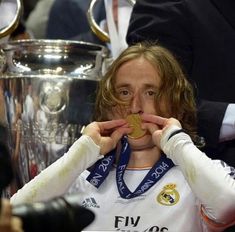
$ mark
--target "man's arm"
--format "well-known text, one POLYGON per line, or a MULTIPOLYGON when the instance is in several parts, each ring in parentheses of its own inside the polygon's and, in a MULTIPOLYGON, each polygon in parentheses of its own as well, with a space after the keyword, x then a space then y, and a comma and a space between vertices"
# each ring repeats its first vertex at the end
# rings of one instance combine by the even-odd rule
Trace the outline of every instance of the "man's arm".
POLYGON ((210 223, 210 227, 214 223, 214 226, 225 227, 229 226, 235 222, 235 180, 234 178, 235 172, 234 168, 227 167, 223 162, 218 161, 214 161, 209 158, 195 146, 188 135, 183 132, 178 133, 171 137, 170 136, 173 132, 182 129, 175 126, 170 126, 162 133, 161 143, 161 147, 166 155, 177 165, 179 166, 192 190, 202 204, 203 211, 208 220, 213 223, 210 223))
POLYGON ((78 176, 87 168, 93 164, 101 157, 103 157, 99 155, 100 148, 94 143, 92 139, 88 136, 83 135, 78 139, 62 157, 45 169, 38 175, 28 183, 24 185, 22 189, 18 190, 18 192, 12 196, 11 201, 12 204, 32 203, 34 202, 45 201, 57 196, 65 194, 66 192, 78 176))

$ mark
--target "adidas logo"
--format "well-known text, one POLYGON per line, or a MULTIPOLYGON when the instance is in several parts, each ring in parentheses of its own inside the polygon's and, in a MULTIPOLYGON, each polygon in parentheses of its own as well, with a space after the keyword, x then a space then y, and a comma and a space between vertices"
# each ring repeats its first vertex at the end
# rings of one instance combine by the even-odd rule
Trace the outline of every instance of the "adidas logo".
POLYGON ((91 198, 87 198, 82 202, 82 206, 88 208, 100 208, 100 207, 97 203, 95 199, 92 197, 91 198))

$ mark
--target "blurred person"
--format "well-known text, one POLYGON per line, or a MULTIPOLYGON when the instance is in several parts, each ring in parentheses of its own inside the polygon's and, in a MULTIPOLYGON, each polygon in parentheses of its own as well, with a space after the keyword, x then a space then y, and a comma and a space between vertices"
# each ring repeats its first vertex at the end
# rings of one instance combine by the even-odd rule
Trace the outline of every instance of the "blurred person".
POLYGON ((23 20, 25 21, 28 17, 30 13, 35 7, 37 3, 39 0, 22 0, 23 6, 23 20))
POLYGON ((3 232, 23 232, 22 226, 22 222, 21 219, 15 216, 12 216, 12 207, 10 203, 9 199, 1 199, 1 203, 0 220, 0 231, 3 232))
POLYGON ((130 14, 132 7, 126 0, 112 0, 98 1, 95 3, 95 7, 93 7, 93 15, 94 19, 101 29, 109 35, 109 41, 105 41, 100 39, 98 35, 93 32, 88 20, 87 15, 91 0, 87 1, 79 0, 55 0, 52 6, 48 22, 47 31, 47 39, 62 39, 75 40, 89 42, 103 45, 108 47, 111 53, 111 57, 116 58, 121 51, 127 47, 125 37, 128 25, 130 14))
MULTIPOLYGON (((13 170, 11 163, 11 159, 9 154, 9 150, 7 146, 9 134, 8 133, 7 127, 1 121, 0 126, 0 197, 2 197, 3 190, 9 185, 12 180, 14 175, 13 170)), ((12 215, 12 207, 8 198, 1 198, 0 201, 0 232, 23 232, 22 226, 22 222, 20 218, 12 215)))
POLYGON ((205 137, 206 144, 205 151, 211 157, 221 159, 235 167, 235 92, 232 87, 235 83, 235 72, 233 55, 235 51, 235 20, 234 16, 235 2, 231 0, 220 1, 216 0, 159 0, 155 1, 147 0, 137 0, 133 9, 127 35, 127 41, 129 45, 146 40, 153 41, 157 41, 163 46, 169 49, 177 58, 183 66, 183 68, 195 88, 198 101, 198 128, 199 134, 205 137))
POLYGON ((49 15, 52 5, 54 2, 54 0, 39 0, 36 4, 35 6, 30 12, 25 22, 25 25, 30 32, 32 33, 34 38, 37 39, 45 39, 46 37, 46 33, 49 15))
MULTIPOLYGON (((46 39, 71 39, 78 40, 100 44, 104 45, 105 43, 100 40, 91 30, 90 26, 87 19, 87 12, 89 7, 90 1, 78 0, 55 0, 52 5, 49 15, 46 34, 46 39)), ((94 13, 94 17, 99 24, 106 16, 105 12, 104 1, 98 1, 95 8, 94 13)))
POLYGON ((127 48, 112 64, 100 83, 96 104, 95 121, 91 123, 84 129, 83 134, 72 146, 68 152, 28 183, 11 198, 13 205, 27 202, 44 201, 53 197, 66 194, 76 193, 80 204, 93 210, 96 216, 95 221, 85 230, 108 231, 120 230, 125 231, 176 231, 189 231, 193 232, 204 231, 221 231, 230 225, 235 223, 235 170, 219 160, 212 160, 197 148, 196 117, 196 111, 193 90, 182 71, 180 66, 169 51, 160 46, 151 44, 141 43, 127 48))

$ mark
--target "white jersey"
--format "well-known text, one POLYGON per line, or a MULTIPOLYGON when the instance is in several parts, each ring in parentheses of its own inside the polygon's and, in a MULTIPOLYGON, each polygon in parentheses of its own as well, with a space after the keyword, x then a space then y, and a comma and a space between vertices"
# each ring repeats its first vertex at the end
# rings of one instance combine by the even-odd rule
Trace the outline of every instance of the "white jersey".
MULTIPOLYGON (((128 200, 121 198, 118 192, 116 181, 116 170, 114 167, 104 182, 98 189, 89 183, 86 178, 89 173, 88 171, 84 172, 76 181, 74 185, 70 189, 69 193, 76 193, 81 205, 92 210, 96 216, 95 221, 85 229, 91 231, 121 231, 125 232, 130 231, 160 231, 164 232, 169 231, 195 232, 204 231, 201 218, 199 216, 200 208, 200 204, 195 197, 180 170, 176 165, 166 173, 155 185, 142 195, 128 200)), ((124 180, 130 190, 134 191, 137 186, 149 170, 126 170, 124 176, 124 180)))
MULTIPOLYGON (((89 136, 83 136, 77 141, 74 144, 67 153, 42 172, 15 194, 11 199, 12 204, 20 204, 28 202, 44 201, 60 195, 76 193, 79 203, 85 207, 90 209, 95 213, 96 219, 84 230, 88 231, 115 231, 132 232, 136 231, 183 232, 195 232, 210 231, 208 225, 215 231, 223 231, 223 228, 234 222, 235 204, 235 181, 231 176, 230 167, 224 167, 220 161, 213 161, 195 147, 189 137, 185 133, 180 133, 173 136, 168 142, 167 135, 162 138, 162 147, 167 156, 177 165, 172 168, 153 186, 149 190, 137 197, 130 199, 124 199, 120 197, 117 187, 116 180, 116 168, 112 169, 107 177, 98 189, 85 180, 89 172, 84 170, 93 164, 99 159, 103 157, 99 155, 99 148, 92 140, 89 136)), ((124 181, 132 193, 140 183, 149 170, 139 169, 127 170, 124 175, 124 181)))

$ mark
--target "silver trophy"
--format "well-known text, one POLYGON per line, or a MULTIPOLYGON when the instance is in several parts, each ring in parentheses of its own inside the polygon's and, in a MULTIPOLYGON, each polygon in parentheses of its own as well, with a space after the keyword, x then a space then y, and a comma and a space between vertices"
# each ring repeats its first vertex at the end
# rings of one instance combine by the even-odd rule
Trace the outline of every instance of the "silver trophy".
MULTIPOLYGON (((5 195, 10 196, 49 165, 64 154, 76 139, 80 137, 82 128, 89 123, 92 119, 97 84, 101 76, 103 61, 107 54, 106 48, 99 45, 77 41, 51 40, 18 40, 0 44, 0 123, 9 129, 9 137, 6 142, 9 147, 15 174, 15 178, 5 195)), ((18 17, 14 17, 10 27, 3 26, 0 30, 0 37, 2 37, 16 25, 18 17)), ((16 14, 21 11, 16 7, 16 14)), ((19 1, 15 1, 16 6, 19 1)))

